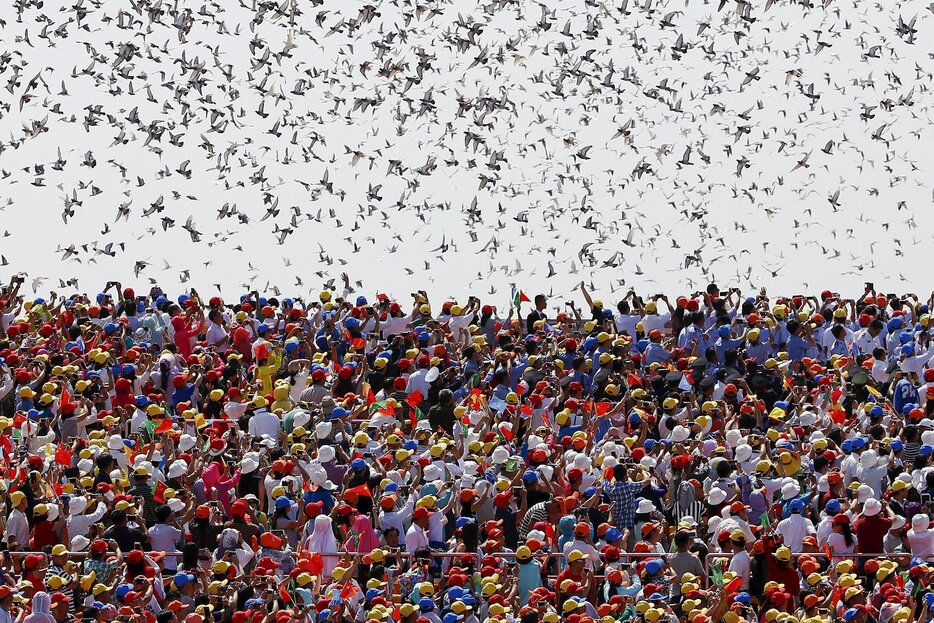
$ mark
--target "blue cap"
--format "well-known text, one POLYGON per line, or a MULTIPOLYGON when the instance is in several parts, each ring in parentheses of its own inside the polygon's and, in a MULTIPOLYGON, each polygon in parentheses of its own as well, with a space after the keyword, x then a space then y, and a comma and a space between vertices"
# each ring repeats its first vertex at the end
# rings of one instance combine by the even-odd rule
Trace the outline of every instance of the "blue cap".
POLYGON ((538 473, 532 470, 526 470, 523 474, 522 478, 523 482, 529 484, 534 483, 538 481, 538 473))
POLYGON ((322 621, 326 620, 330 617, 331 613, 330 609, 324 608, 318 615, 317 621, 322 621))
POLYGON ((723 325, 717 328, 717 332, 719 336, 724 337, 730 336, 731 328, 729 325, 723 325))
POLYGON ((919 447, 919 454, 922 456, 927 456, 931 454, 934 449, 931 445, 926 444, 919 447))
POLYGON ((356 306, 363 306, 367 305, 367 300, 365 296, 358 296, 356 299, 356 306))
POLYGON ((455 527, 458 529, 468 524, 474 523, 476 519, 469 517, 458 517, 455 523, 455 527))
POLYGON ((449 589, 447 594, 449 601, 455 601, 461 598, 465 593, 465 591, 462 587, 456 586, 449 589))
POLYGON ((874 405, 870 410, 869 415, 872 417, 880 417, 884 414, 884 410, 882 406, 878 405, 874 405))
POLYGON ((611 543, 616 541, 622 538, 623 534, 619 529, 615 527, 611 527, 606 531, 604 539, 607 543, 611 543))
POLYGON ((284 350, 289 353, 296 351, 298 347, 298 343, 294 341, 290 340, 284 344, 284 350))
POLYGON ((584 490, 584 495, 587 499, 595 495, 597 491, 596 487, 592 486, 589 487, 584 490))
POLYGON ((894 317, 888 321, 887 326, 889 330, 894 330, 900 328, 902 325, 902 321, 901 317, 894 317))
POLYGON ((744 592, 740 592, 734 597, 734 601, 748 606, 751 604, 751 597, 748 593, 744 592))
POLYGON ((468 593, 462 597, 461 601, 466 605, 470 606, 474 606, 476 603, 476 597, 472 594, 468 593))
POLYGON ((283 298, 282 303, 282 305, 288 307, 292 307, 294 304, 294 300, 291 298, 285 297, 287 298, 283 298))
POLYGON ((779 408, 785 411, 789 410, 789 403, 786 401, 776 401, 773 405, 774 408, 779 408))
POLYGON ((628 420, 631 426, 638 426, 642 421, 641 416, 636 412, 632 412, 629 416, 628 420))
POLYGON ((840 512, 841 506, 839 499, 829 499, 825 506, 825 510, 828 514, 835 515, 840 512))
POLYGON ((913 340, 913 332, 905 330, 900 332, 898 337, 900 344, 906 344, 913 340))
POLYGON ((256 330, 258 334, 263 334, 267 332, 270 328, 269 325, 263 324, 259 324, 256 330))
POLYGON ((275 507, 278 509, 286 508, 291 506, 291 502, 289 498, 285 496, 280 496, 275 499, 275 507))
POLYGON ((900 354, 908 356, 914 355, 915 349, 913 344, 906 344, 900 348, 900 354))
POLYGON ((384 490, 386 494, 390 493, 394 493, 398 491, 398 484, 394 482, 389 482, 386 486, 384 490))
POLYGON ((374 588, 372 589, 368 589, 365 594, 365 600, 370 601, 376 597, 381 595, 385 592, 383 590, 374 588))
POLYGON ((94 601, 90 606, 98 610, 103 610, 106 606, 107 605, 102 602, 98 601, 94 601))
POLYGON ((656 440, 652 439, 646 439, 644 443, 643 444, 643 448, 648 452, 652 452, 656 443, 656 440))
POLYGON ((847 623, 860 614, 863 610, 859 608, 854 607, 846 610, 843 615, 843 620, 847 623))
POLYGON ((431 339, 431 334, 425 331, 421 332, 417 335, 417 339, 421 342, 427 342, 431 339))
POLYGON ((645 568, 646 572, 650 575, 656 575, 663 568, 664 562, 660 559, 651 559, 646 562, 645 568))
POLYGON ((651 601, 656 601, 665 600, 666 596, 658 592, 656 592, 651 594, 648 598, 651 601))
POLYGON ((132 364, 127 363, 122 365, 121 369, 121 373, 125 375, 135 374, 135 366, 132 364))
POLYGON ((195 576, 191 574, 183 573, 178 573, 174 575, 172 581, 177 587, 181 587, 195 580, 195 576))
POLYGON ((119 585, 115 588, 114 593, 117 598, 122 600, 125 596, 128 593, 132 590, 134 585, 129 583, 119 585))
POLYGON ((145 395, 136 396, 135 401, 136 406, 141 408, 146 407, 150 403, 150 399, 145 395))
POLYGON ((435 607, 435 602, 429 597, 423 597, 419 600, 418 605, 422 612, 432 611, 435 607))
POLYGON ((896 452, 904 450, 904 443, 900 439, 896 439, 891 442, 890 446, 892 451, 896 452))
POLYGON ((442 623, 457 623, 460 619, 460 615, 456 614, 452 612, 448 612, 450 613, 445 614, 442 620, 442 623))
POLYGON ((341 407, 335 407, 332 411, 330 417, 331 419, 335 419, 348 416, 349 415, 349 411, 341 407))
POLYGON ((637 342, 637 348, 640 352, 644 352, 649 344, 649 340, 642 339, 637 342))
POLYGON ((344 322, 345 327, 349 330, 357 330, 360 326, 360 322, 357 318, 353 317, 347 317, 344 322))
POLYGON ((351 463, 351 469, 357 471, 361 471, 367 469, 367 465, 363 458, 356 458, 351 463))
POLYGON ((118 326, 117 324, 110 322, 111 323, 106 323, 103 328, 105 333, 110 334, 114 333, 117 330, 118 326))
POLYGON ((178 296, 177 300, 180 305, 184 304, 185 302, 186 301, 190 299, 190 296, 186 294, 182 294, 178 296))
POLYGON ((245 608, 249 609, 253 607, 264 607, 266 602, 264 600, 257 598, 250 598, 245 603, 245 608))
POLYGON ((403 445, 403 449, 413 451, 417 450, 418 446, 418 442, 414 439, 410 439, 405 441, 403 445))
POLYGON ((804 502, 799 498, 797 498, 792 500, 789 504, 789 511, 793 513, 799 514, 803 513, 805 507, 804 502))

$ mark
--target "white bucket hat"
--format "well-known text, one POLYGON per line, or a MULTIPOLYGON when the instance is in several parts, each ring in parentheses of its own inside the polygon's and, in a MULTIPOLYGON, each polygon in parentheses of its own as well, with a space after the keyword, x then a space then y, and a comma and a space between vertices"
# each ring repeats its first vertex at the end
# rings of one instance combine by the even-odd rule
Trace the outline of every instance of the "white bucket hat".
POLYGON ((321 446, 318 450, 317 456, 318 460, 322 463, 329 463, 335 459, 335 451, 333 447, 328 445, 324 445, 326 446, 321 446))
POLYGON ((184 453, 194 447, 196 443, 196 439, 191 435, 187 434, 182 434, 179 440, 179 450, 184 453))

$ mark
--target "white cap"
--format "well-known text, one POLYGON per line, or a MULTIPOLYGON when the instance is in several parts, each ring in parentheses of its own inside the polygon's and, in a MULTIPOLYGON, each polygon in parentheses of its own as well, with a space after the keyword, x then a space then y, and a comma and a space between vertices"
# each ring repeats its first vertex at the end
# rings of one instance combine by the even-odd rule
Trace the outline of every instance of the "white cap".
POLYGON ((744 443, 736 446, 734 453, 734 457, 736 461, 742 463, 747 461, 751 458, 752 452, 752 448, 748 444, 744 443))
POLYGON ((177 478, 187 473, 188 469, 188 466, 186 461, 182 459, 177 459, 171 463, 168 469, 167 477, 172 479, 177 478))
POLYGON ((70 514, 74 515, 83 514, 86 509, 88 504, 88 500, 83 496, 75 496, 70 499, 69 504, 69 510, 70 514))
POLYGON ((676 425, 669 435, 671 441, 677 443, 685 441, 689 438, 690 434, 689 430, 685 427, 681 425, 676 425))
POLYGON ((430 482, 441 478, 442 474, 442 470, 436 465, 431 464, 425 467, 423 473, 423 478, 426 482, 430 482))
POLYGON ((71 539, 70 546, 71 551, 83 551, 90 545, 90 540, 86 536, 80 535, 76 535, 71 539))
POLYGON ((314 431, 315 437, 318 439, 323 439, 328 438, 332 431, 333 427, 332 423, 330 421, 320 422, 321 423, 316 424, 314 431))
POLYGON ((436 367, 431 367, 426 374, 425 379, 426 382, 431 383, 438 379, 440 375, 440 370, 436 367))
POLYGON ((881 510, 881 503, 877 499, 873 498, 869 498, 864 504, 862 514, 866 516, 873 516, 878 515, 881 510))
POLYGON ((710 505, 715 506, 721 504, 725 501, 727 496, 726 492, 718 487, 714 487, 709 491, 707 498, 710 505))
POLYGON ((182 434, 179 440, 179 451, 184 452, 194 447, 196 443, 196 439, 191 435, 187 434, 182 434))
POLYGON ((930 517, 926 514, 917 514, 913 516, 911 521, 912 525, 912 529, 917 532, 927 529, 930 523, 930 517))
POLYGON ((793 482, 789 482, 782 485, 781 492, 783 500, 789 500, 797 496, 800 492, 800 487, 797 483, 793 482))
POLYGON ((319 447, 317 455, 318 460, 322 463, 329 463, 335 459, 335 451, 333 446, 328 445, 324 445, 319 447))
POLYGON ((174 512, 178 512, 182 511, 185 507, 185 503, 180 500, 181 499, 175 498, 170 498, 166 503, 170 508, 174 512))
POLYGON ((240 469, 242 474, 247 474, 251 473, 257 469, 259 464, 258 459, 258 454, 250 452, 244 455, 240 463, 240 469))

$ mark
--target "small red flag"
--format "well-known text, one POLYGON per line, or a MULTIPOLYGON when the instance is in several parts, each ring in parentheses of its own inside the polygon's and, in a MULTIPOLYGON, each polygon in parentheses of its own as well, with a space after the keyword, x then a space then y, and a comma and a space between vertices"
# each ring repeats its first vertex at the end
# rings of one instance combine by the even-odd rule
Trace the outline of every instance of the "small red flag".
POLYGON ((165 502, 164 494, 167 488, 168 488, 165 483, 161 481, 157 481, 155 489, 153 495, 154 499, 158 502, 164 504, 165 502))
POLYGON ((360 592, 359 590, 353 581, 348 581, 342 589, 341 588, 340 597, 343 599, 348 600, 360 592))
POLYGON ((72 455, 71 448, 61 442, 57 446, 55 454, 55 462, 66 467, 71 467, 72 463, 72 455))
POLYGON ((154 434, 160 434, 170 432, 173 430, 173 423, 171 418, 163 418, 154 430, 154 434))
POLYGON ((323 569, 323 559, 322 555, 318 552, 313 552, 309 559, 309 565, 310 573, 314 575, 319 575, 323 569))
POLYGON ((367 408, 368 407, 377 401, 369 383, 364 383, 363 388, 364 386, 364 394, 366 401, 367 408))
POLYGON ((355 493, 359 497, 372 497, 372 494, 368 485, 367 484, 363 484, 356 487, 346 490, 345 494, 355 493))
POLYGON ((291 596, 288 591, 288 585, 292 578, 286 578, 279 586, 279 595, 283 602, 288 603, 292 602, 291 596))
POLYGON ((597 402, 595 405, 595 411, 596 415, 601 416, 605 414, 605 413, 609 411, 612 405, 608 402, 597 402))
POLYGON ((423 396, 419 390, 415 390, 406 397, 406 402, 414 409, 418 408, 418 407, 424 400, 423 396))

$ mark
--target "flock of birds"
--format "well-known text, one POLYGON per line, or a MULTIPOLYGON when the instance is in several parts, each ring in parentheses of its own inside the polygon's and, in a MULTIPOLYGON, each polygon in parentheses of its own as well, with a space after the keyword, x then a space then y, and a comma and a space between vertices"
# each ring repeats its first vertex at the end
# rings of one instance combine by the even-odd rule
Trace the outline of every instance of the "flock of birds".
POLYGON ((366 288, 449 290, 508 295, 510 285, 562 294, 582 280, 614 292, 636 287, 695 289, 710 279, 750 288, 772 283, 808 288, 823 282, 912 281, 924 276, 923 247, 931 241, 933 192, 923 150, 930 132, 934 3, 846 0, 557 0, 545 2, 510 0, 229 0, 16 0, 0 9, 0 231, 2 269, 30 275, 34 289, 95 288, 102 275, 134 282, 215 284, 217 291, 240 288, 309 292, 335 286, 335 276, 350 271, 366 288))

